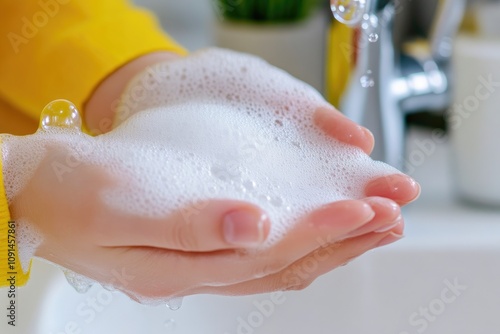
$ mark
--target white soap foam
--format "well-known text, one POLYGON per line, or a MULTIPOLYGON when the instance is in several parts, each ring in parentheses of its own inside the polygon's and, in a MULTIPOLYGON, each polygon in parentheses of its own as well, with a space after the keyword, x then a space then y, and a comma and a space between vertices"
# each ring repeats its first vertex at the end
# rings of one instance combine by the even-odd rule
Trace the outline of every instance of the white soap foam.
MULTIPOLYGON (((314 89, 255 57, 219 49, 209 49, 177 61, 159 64, 136 79, 129 88, 129 98, 121 103, 116 129, 108 134, 92 137, 73 131, 63 130, 40 131, 28 138, 4 136, 6 162, 4 169, 8 198, 12 200, 32 175, 49 146, 57 142, 71 149, 72 160, 103 167, 124 182, 102 194, 104 200, 119 210, 149 217, 163 217, 177 210, 181 210, 208 199, 239 199, 254 203, 266 210, 272 222, 272 230, 265 248, 276 242, 302 217, 319 206, 336 200, 363 198, 365 184, 373 178, 399 172, 388 165, 373 161, 359 149, 338 142, 322 133, 313 123, 313 113, 318 107, 328 105, 314 89)), ((186 211, 187 220, 192 211, 186 211)), ((63 169, 59 176, 66 177, 63 169)))
POLYGON ((21 264, 22 269, 27 273, 30 263, 30 262, 34 255, 36 250, 41 244, 43 240, 42 236, 36 228, 36 227, 28 222, 21 220, 16 221, 17 230, 16 231, 16 235, 18 246, 18 253, 21 264))

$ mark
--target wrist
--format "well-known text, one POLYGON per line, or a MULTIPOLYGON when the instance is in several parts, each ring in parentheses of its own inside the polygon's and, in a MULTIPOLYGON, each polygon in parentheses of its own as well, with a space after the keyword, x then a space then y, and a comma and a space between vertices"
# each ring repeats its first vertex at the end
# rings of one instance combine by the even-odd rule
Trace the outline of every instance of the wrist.
POLYGON ((115 109, 122 95, 126 89, 130 81, 137 75, 142 72, 148 67, 157 63, 178 59, 180 55, 170 52, 155 52, 142 56, 131 61, 118 69, 103 80, 96 88, 84 106, 84 116, 87 127, 92 133, 99 134, 107 132, 111 130, 114 121, 115 109))
POLYGON ((29 278, 30 265, 28 262, 23 271, 19 255, 19 250, 17 230, 17 226, 15 222, 11 221, 11 216, 9 208, 9 204, 4 182, 4 169, 3 169, 5 145, 2 141, 2 137, 0 134, 0 287, 9 286, 21 286, 25 285, 29 278))

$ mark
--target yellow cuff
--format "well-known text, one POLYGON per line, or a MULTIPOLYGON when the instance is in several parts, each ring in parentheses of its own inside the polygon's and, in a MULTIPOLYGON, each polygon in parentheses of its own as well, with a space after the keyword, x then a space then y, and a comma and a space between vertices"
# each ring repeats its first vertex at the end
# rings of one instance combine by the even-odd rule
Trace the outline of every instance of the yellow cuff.
MULTIPOLYGON (((25 273, 22 268, 18 253, 18 248, 16 234, 16 226, 15 222, 10 221, 10 214, 3 179, 3 169, 1 155, 0 156, 0 287, 11 286, 13 285, 18 287, 26 284, 29 278, 29 274, 30 268, 28 268, 28 272, 25 273)), ((1 154, 1 137, 0 139, 0 152, 1 154)), ((31 267, 31 261, 29 266, 31 267)))

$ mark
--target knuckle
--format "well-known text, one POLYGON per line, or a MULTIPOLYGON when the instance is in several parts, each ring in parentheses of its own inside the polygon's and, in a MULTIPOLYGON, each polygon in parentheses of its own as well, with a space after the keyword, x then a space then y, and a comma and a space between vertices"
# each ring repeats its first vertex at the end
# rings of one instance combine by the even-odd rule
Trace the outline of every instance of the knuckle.
POLYGON ((184 222, 179 222, 175 223, 173 228, 171 232, 172 233, 171 237, 167 236, 166 237, 172 240, 176 248, 180 250, 195 250, 199 248, 199 243, 196 237, 194 226, 191 222, 188 221, 184 222))
POLYGON ((106 222, 113 218, 106 213, 106 210, 98 203, 94 203, 94 206, 88 206, 85 214, 86 218, 84 221, 82 221, 77 225, 78 231, 82 237, 88 237, 96 243, 105 245, 111 239, 113 232, 109 227, 109 226, 106 222))

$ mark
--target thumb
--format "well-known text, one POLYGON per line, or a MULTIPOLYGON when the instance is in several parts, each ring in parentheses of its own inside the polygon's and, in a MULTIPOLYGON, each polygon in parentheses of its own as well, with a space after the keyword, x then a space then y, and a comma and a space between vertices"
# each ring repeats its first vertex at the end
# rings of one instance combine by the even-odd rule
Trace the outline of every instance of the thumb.
POLYGON ((106 228, 113 232, 108 239, 111 244, 106 241, 106 246, 141 246, 161 248, 190 252, 203 252, 238 248, 257 247, 265 241, 270 231, 270 222, 267 216, 260 208, 248 203, 230 200, 211 200, 206 202, 200 203, 182 208, 164 219, 149 219, 134 217, 123 217, 119 219, 111 219, 106 223, 106 228), (113 226, 112 222, 116 222, 117 226, 113 226))

